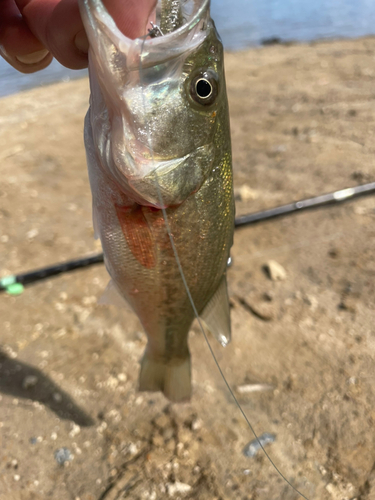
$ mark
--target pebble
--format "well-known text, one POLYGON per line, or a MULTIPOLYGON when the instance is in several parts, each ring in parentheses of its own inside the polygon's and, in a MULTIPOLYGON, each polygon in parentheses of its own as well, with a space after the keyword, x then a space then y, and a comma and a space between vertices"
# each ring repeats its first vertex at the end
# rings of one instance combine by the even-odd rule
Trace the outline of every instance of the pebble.
POLYGON ((236 388, 238 393, 242 394, 246 394, 256 392, 260 392, 273 390, 275 388, 271 385, 267 384, 244 384, 246 385, 241 385, 236 388))
POLYGON ((276 439, 276 435, 274 434, 268 433, 264 433, 258 437, 258 440, 256 439, 253 440, 246 445, 243 450, 243 454, 248 457, 255 457, 258 452, 261 449, 260 442, 263 447, 268 444, 273 443, 276 439))
POLYGON ((155 425, 161 429, 165 429, 165 428, 170 426, 170 420, 168 416, 164 413, 162 413, 162 414, 156 417, 154 421, 155 425))
POLYGON ((287 275, 286 271, 283 266, 279 264, 279 263, 273 260, 269 260, 264 266, 264 270, 265 269, 269 277, 272 281, 282 281, 286 279, 287 275))
POLYGON ((185 483, 180 482, 176 481, 175 483, 168 483, 167 486, 168 495, 171 497, 175 496, 177 494, 183 494, 187 493, 191 490, 191 486, 185 483))
POLYGON ((259 302, 255 300, 251 300, 250 298, 242 298, 241 296, 240 301, 245 308, 247 309, 253 314, 260 319, 264 321, 272 321, 275 317, 275 309, 274 305, 269 302, 263 303, 259 302))
POLYGON ((52 394, 52 396, 55 402, 60 403, 62 401, 62 397, 60 393, 56 392, 52 394))
POLYGON ((78 435, 81 431, 81 430, 80 426, 76 424, 72 424, 72 428, 69 434, 70 437, 74 437, 78 435))
POLYGON ((234 189, 234 196, 236 201, 245 201, 257 199, 259 195, 258 195, 257 191, 254 190, 250 188, 247 184, 243 184, 243 185, 239 187, 234 189))
POLYGON ((357 309, 357 300, 355 297, 351 296, 345 296, 339 304, 339 309, 341 310, 350 312, 355 313, 357 309))
POLYGON ((36 385, 38 381, 38 377, 37 377, 34 375, 29 375, 25 377, 22 384, 23 388, 27 390, 35 386, 36 385))
POLYGON ((202 421, 200 419, 196 418, 192 419, 191 428, 193 431, 197 431, 201 429, 202 425, 202 421))
POLYGON ((59 465, 63 465, 67 462, 71 461, 72 457, 71 453, 69 449, 65 447, 55 450, 54 457, 56 461, 59 465))
POLYGON ((39 233, 38 229, 33 229, 29 230, 26 234, 27 238, 31 240, 32 239, 36 237, 39 233))
POLYGON ((155 446, 159 447, 163 446, 164 442, 164 438, 161 436, 157 434, 152 437, 152 444, 155 446))

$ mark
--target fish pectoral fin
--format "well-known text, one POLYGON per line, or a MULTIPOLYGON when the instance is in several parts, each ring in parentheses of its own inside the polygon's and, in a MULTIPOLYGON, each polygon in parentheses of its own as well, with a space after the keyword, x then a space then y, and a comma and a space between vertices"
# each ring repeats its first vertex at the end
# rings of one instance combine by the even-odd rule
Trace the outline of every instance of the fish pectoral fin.
POLYGON ((230 311, 228 294, 226 276, 224 275, 218 288, 203 311, 200 316, 204 324, 214 337, 219 341, 222 346, 226 346, 231 340, 231 334, 230 311))
POLYGON ((182 359, 172 359, 166 362, 162 360, 156 360, 152 358, 146 350, 141 363, 141 368, 139 382, 139 391, 162 391, 167 398, 173 402, 179 402, 188 401, 191 396, 191 373, 190 354, 182 359))
POLYGON ((102 295, 98 301, 98 305, 113 305, 120 309, 127 308, 125 309, 132 310, 126 299, 122 297, 115 284, 112 279, 110 280, 102 295))

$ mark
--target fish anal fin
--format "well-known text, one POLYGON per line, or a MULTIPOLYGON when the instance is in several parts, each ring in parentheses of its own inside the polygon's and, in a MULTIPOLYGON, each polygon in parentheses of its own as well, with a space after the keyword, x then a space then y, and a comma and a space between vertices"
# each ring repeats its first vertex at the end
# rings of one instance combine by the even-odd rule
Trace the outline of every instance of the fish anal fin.
POLYGON ((156 249, 153 234, 140 205, 134 205, 130 207, 122 207, 124 206, 115 205, 117 217, 128 246, 133 255, 145 268, 149 269, 155 267, 156 263, 156 249))
POLYGON ((112 280, 110 280, 106 288, 103 293, 98 302, 99 305, 113 305, 120 309, 126 308, 131 310, 130 306, 124 297, 122 297, 116 286, 112 280))
POLYGON ((173 402, 179 402, 188 401, 191 396, 191 375, 190 354, 182 359, 174 359, 166 361, 153 359, 146 350, 141 363, 141 367, 139 383, 139 391, 162 391, 167 398, 173 402))
POLYGON ((203 311, 200 316, 204 324, 214 337, 219 341, 222 346, 226 346, 231 340, 231 334, 230 311, 226 277, 224 274, 218 288, 203 311))

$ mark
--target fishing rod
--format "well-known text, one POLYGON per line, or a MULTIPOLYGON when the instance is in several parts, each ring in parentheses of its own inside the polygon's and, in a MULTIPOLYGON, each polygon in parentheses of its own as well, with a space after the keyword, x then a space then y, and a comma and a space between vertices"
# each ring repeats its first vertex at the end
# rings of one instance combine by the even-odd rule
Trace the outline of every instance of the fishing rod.
POLYGON ((235 228, 247 225, 252 224, 269 219, 305 210, 324 206, 336 203, 340 203, 355 198, 373 193, 375 193, 375 182, 373 182, 348 188, 306 199, 251 214, 241 216, 235 219, 235 228))
MULTIPOLYGON (((343 202, 369 194, 375 193, 375 182, 348 188, 306 199, 280 206, 246 215, 240 216, 235 219, 235 229, 244 226, 306 210, 343 202)), ((92 256, 73 260, 28 272, 21 274, 6 276, 0 280, 0 291, 6 291, 13 296, 22 293, 24 286, 53 276, 94 265, 104 263, 104 257, 103 252, 92 256)))

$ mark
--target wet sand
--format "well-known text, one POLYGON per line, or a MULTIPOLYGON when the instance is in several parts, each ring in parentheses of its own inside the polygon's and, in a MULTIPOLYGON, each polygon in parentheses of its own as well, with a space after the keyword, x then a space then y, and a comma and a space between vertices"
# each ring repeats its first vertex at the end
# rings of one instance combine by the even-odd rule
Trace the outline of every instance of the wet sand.
MULTIPOLYGON (((168 498, 258 500, 299 498, 276 473, 261 451, 253 458, 245 457, 241 451, 253 437, 226 390, 195 324, 189 337, 193 363, 194 394, 190 404, 171 405, 159 394, 137 393, 137 376, 145 341, 139 321, 130 311, 96 305, 109 279, 103 265, 31 285, 19 296, 0 295, 0 500, 68 500, 163 499, 168 498)), ((236 231, 229 277, 234 340, 225 350, 211 340, 223 370, 257 433, 273 433, 277 439, 265 448, 286 477, 311 500, 375 499, 375 394, 374 390, 375 314, 375 198, 368 197, 349 203, 268 222, 236 231), (283 280, 272 281, 263 270, 269 260, 277 261, 287 272, 283 280)), ((238 215, 374 180, 375 80, 375 38, 357 40, 270 47, 227 54, 226 65, 233 140, 234 172, 238 215)), ((25 92, 0 100, 0 276, 28 270, 100 251, 93 238, 90 196, 82 138, 83 118, 88 104, 88 81, 80 80, 25 92)))

